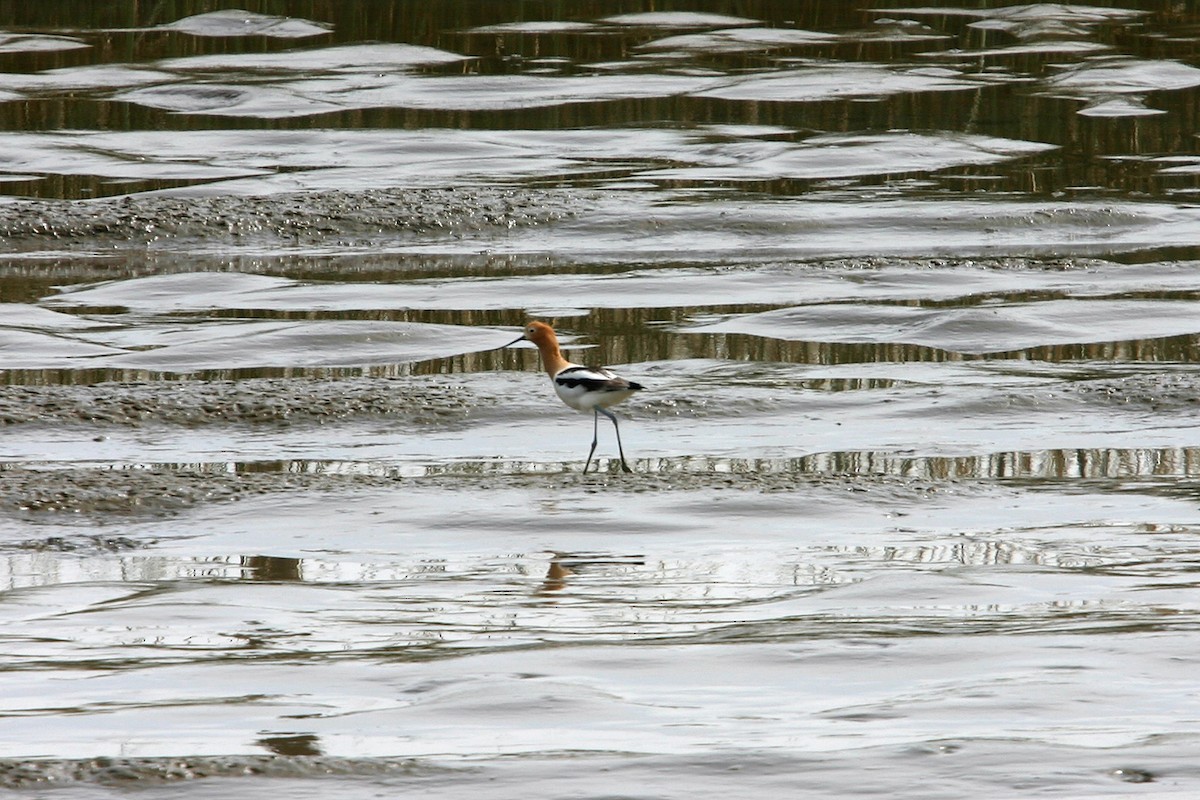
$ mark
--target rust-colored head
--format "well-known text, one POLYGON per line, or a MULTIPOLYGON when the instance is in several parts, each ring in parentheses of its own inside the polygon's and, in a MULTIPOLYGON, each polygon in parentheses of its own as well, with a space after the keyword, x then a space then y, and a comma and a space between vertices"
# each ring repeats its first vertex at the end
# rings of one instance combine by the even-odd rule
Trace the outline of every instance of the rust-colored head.
POLYGON ((556 348, 558 343, 556 335, 552 327, 545 323, 538 321, 531 321, 526 324, 523 336, 523 339, 533 342, 540 349, 547 346, 552 346, 556 348))
POLYGON ((539 321, 530 321, 525 326, 523 334, 507 346, 525 340, 529 341, 536 345, 540 352, 544 368, 552 376, 568 365, 560 350, 557 338, 553 329, 550 325, 539 321))

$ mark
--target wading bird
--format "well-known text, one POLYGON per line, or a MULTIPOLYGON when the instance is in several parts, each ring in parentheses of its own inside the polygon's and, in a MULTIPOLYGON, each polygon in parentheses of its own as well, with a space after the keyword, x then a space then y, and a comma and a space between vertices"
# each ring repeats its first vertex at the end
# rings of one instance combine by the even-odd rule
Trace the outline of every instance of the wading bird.
POLYGON ((544 368, 550 377, 557 394, 568 407, 583 412, 592 411, 594 418, 593 441, 582 473, 586 474, 597 445, 598 435, 598 418, 601 413, 612 421, 616 435, 622 470, 628 473, 632 471, 626 462, 621 442, 617 417, 607 408, 629 398, 644 386, 620 376, 605 368, 583 366, 567 361, 562 355, 555 332, 551 326, 541 322, 528 322, 521 336, 503 347, 509 347, 523 340, 530 341, 538 347, 544 368))

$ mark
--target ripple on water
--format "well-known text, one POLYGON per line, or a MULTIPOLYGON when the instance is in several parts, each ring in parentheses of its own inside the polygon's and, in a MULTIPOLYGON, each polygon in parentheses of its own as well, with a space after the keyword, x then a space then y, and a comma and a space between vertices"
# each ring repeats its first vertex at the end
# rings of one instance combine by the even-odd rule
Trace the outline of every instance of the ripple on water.
POLYGON ((194 15, 159 25, 155 29, 175 31, 195 36, 217 38, 255 36, 288 39, 298 39, 330 34, 330 26, 324 24, 302 19, 271 16, 238 9, 230 9, 194 15))
MULTIPOLYGON (((868 10, 822 4, 740 4, 742 16, 595 6, 594 11, 435 2, 396 17, 385 4, 326 4, 312 21, 240 12, 128 19, 140 29, 78 30, 104 4, 78 4, 65 43, 33 23, 5 40, 3 187, 51 198, 126 193, 123 199, 0 203, 0 237, 14 257, 1 266, 0 327, 0 621, 0 786, 41 793, 323 797, 712 796, 1065 797, 1196 795, 1200 454, 1196 439, 1196 263, 1148 263, 1147 249, 1195 246, 1188 125, 1197 82, 1188 43, 1190 12, 1042 5, 868 10), (486 353, 533 310, 552 314, 578 358, 614 363, 648 389, 619 408, 634 475, 618 472, 605 428, 597 473, 580 475, 590 422, 558 405, 528 348, 486 353), (129 130, 88 130, 95 118, 129 130)), ((60 19, 59 4, 33 4, 29 19, 60 19)))
POLYGON ((797 307, 731 317, 716 323, 687 328, 695 333, 739 333, 786 339, 816 341, 897 341, 918 344, 955 352, 974 354, 1013 351, 1045 345, 1161 338, 1200 333, 1200 307, 1194 301, 1176 300, 1071 299, 1011 304, 985 304, 964 308, 928 308, 864 304, 797 307))

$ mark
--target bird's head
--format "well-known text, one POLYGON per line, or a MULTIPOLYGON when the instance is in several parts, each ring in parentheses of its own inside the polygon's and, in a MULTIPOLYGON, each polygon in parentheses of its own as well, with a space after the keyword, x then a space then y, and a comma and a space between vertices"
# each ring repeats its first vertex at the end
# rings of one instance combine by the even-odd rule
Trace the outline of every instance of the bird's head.
POLYGON ((548 324, 538 321, 532 321, 526 324, 522 338, 532 342, 536 345, 540 345, 544 343, 549 343, 556 342, 556 337, 553 328, 548 324))
POLYGON ((557 339, 553 329, 550 325, 539 321, 530 321, 525 326, 521 336, 504 346, 509 347, 521 341, 529 341, 540 347, 546 344, 557 344, 557 339))

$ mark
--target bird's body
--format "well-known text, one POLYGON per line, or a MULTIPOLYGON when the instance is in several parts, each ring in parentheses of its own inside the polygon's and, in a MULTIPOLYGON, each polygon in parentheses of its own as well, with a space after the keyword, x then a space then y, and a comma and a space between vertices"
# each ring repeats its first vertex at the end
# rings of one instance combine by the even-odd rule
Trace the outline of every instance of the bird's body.
POLYGON ((570 362, 562 355, 555 332, 551 326, 537 321, 527 324, 522 336, 510 344, 523 340, 530 341, 538 347, 543 365, 558 396, 568 407, 585 413, 591 411, 594 416, 594 438, 584 470, 586 474, 597 444, 598 415, 602 414, 612 421, 616 432, 622 468, 627 472, 631 471, 624 459, 617 419, 607 408, 627 399, 645 387, 616 374, 607 368, 585 366, 570 362))
POLYGON ((637 391, 643 389, 642 385, 619 376, 605 368, 588 367, 569 363, 551 376, 555 391, 565 404, 578 411, 584 412, 591 411, 594 407, 606 408, 626 400, 637 391))

